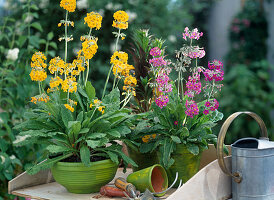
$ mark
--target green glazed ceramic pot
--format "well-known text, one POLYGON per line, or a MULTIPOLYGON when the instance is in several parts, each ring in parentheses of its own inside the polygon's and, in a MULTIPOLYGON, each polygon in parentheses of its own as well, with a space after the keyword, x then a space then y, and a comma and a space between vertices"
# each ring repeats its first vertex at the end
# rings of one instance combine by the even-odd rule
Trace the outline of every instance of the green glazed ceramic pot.
MULTIPOLYGON (((132 183, 136 188, 138 190, 141 192, 145 192, 146 189, 148 189, 152 192, 161 192, 167 189, 168 185, 168 178, 165 170, 161 165, 157 164, 152 166, 133 173, 127 176, 127 182, 132 183)), ((157 195, 158 196, 162 196, 166 193, 161 193, 163 194, 157 195)))
POLYGON ((159 164, 159 160, 156 152, 148 153, 142 153, 133 149, 128 146, 127 147, 129 155, 129 157, 139 166, 137 167, 132 166, 133 172, 135 172, 146 168, 152 166, 156 164, 159 164))
POLYGON ((56 163, 51 169, 54 178, 57 182, 65 187, 70 193, 85 194, 99 192, 100 188, 104 185, 110 182, 114 177, 116 173, 118 166, 109 159, 95 162, 91 162, 89 167, 86 167, 83 163, 61 162, 56 163))
MULTIPOLYGON (((179 185, 180 179, 182 179, 182 183, 185 183, 193 176, 199 171, 200 162, 201 158, 201 153, 198 155, 194 155, 188 151, 186 146, 183 144, 177 144, 176 147, 176 151, 172 154, 172 158, 173 158, 175 162, 174 163, 167 171, 168 178, 169 180, 169 184, 172 184, 174 181, 176 176, 176 172, 178 172, 178 180, 175 185, 174 187, 178 187, 179 185)), ((160 155, 160 153, 158 153, 158 158, 160 155)))

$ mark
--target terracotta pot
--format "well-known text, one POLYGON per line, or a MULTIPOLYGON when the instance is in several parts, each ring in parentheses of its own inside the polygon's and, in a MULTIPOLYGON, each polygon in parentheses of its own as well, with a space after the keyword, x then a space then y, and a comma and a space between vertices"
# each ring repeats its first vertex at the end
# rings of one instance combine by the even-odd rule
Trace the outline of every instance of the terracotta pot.
POLYGON ((51 170, 54 178, 57 182, 65 187, 68 191, 72 193, 85 194, 99 192, 101 186, 105 185, 111 181, 114 177, 116 173, 118 166, 109 159, 95 162, 91 162, 89 168, 82 163, 59 162, 54 165, 51 170))
MULTIPOLYGON (((146 189, 148 189, 152 192, 160 192, 166 190, 168 186, 168 178, 165 170, 161 165, 157 164, 152 166, 133 173, 128 176, 127 179, 128 182, 133 184, 136 188, 138 190, 141 192, 145 192, 146 189)), ((162 194, 157 196, 163 196, 165 193, 162 194)))

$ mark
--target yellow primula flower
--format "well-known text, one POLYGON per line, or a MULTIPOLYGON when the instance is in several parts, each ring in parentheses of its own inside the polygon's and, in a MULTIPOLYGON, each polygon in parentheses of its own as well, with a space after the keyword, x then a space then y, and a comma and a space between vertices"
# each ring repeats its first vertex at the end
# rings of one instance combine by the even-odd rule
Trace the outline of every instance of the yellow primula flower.
POLYGON ((98 48, 97 43, 95 40, 85 40, 82 44, 82 49, 84 56, 86 59, 90 59, 94 56, 97 51, 98 48))
POLYGON ((128 60, 128 54, 122 51, 115 51, 111 57, 111 59, 110 63, 116 65, 126 64, 128 60))
POLYGON ((124 85, 134 87, 137 85, 137 79, 134 77, 130 75, 126 77, 124 81, 124 85))
POLYGON ((98 107, 102 102, 100 100, 96 99, 94 101, 95 106, 98 107))
POLYGON ((77 69, 79 72, 84 71, 85 71, 84 62, 83 60, 78 58, 79 59, 74 59, 72 64, 74 67, 74 69, 78 68, 77 69))
POLYGON ((74 12, 76 8, 76 0, 61 0, 60 4, 60 8, 61 7, 70 12, 74 12))
POLYGON ((85 24, 87 23, 87 25, 91 28, 96 28, 96 30, 99 30, 101 27, 102 20, 102 16, 98 13, 94 12, 89 12, 91 13, 87 13, 87 17, 84 18, 85 24))
POLYGON ((103 114, 104 114, 104 110, 105 106, 99 106, 98 109, 98 111, 102 113, 103 114))
POLYGON ((120 11, 115 12, 113 16, 114 18, 113 24, 112 26, 116 28, 123 29, 127 29, 128 27, 128 21, 129 17, 127 13, 124 11, 118 10, 120 11))
POLYGON ((74 108, 70 105, 68 104, 64 104, 65 107, 72 112, 74 112, 74 108))
POLYGON ((62 89, 64 92, 68 92, 72 93, 77 91, 77 83, 75 78, 71 77, 70 77, 66 79, 62 82, 62 89))
POLYGON ((65 63, 59 56, 57 57, 56 57, 50 60, 48 70, 49 68, 50 73, 53 74, 56 72, 61 74, 62 75, 64 71, 65 67, 65 63))
POLYGON ((44 61, 47 59, 43 53, 41 52, 35 52, 32 57, 31 60, 31 66, 33 69, 37 69, 46 68, 47 66, 44 61))
POLYGON ((43 93, 43 94, 35 96, 36 97, 31 97, 31 102, 35 104, 36 104, 38 100, 38 102, 43 102, 47 103, 49 100, 49 96, 43 93))
POLYGON ((51 79, 49 84, 51 89, 56 88, 60 85, 62 84, 63 80, 58 76, 54 78, 51 78, 51 79))
POLYGON ((36 69, 32 69, 31 73, 29 74, 31 78, 32 81, 43 81, 47 78, 47 74, 44 69, 38 69, 40 70, 36 69))

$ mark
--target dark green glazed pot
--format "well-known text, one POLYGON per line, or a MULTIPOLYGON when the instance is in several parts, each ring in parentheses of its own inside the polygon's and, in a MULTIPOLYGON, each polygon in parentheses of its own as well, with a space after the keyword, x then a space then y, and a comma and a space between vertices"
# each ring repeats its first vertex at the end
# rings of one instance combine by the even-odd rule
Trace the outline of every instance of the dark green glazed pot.
POLYGON ((59 162, 54 165, 51 169, 54 178, 57 182, 65 187, 69 192, 73 193, 82 194, 86 194, 98 192, 102 186, 110 182, 114 177, 116 173, 118 166, 109 159, 95 162, 91 162, 89 167, 87 167, 82 163, 59 162))
POLYGON ((129 157, 139 166, 137 167, 132 166, 133 172, 135 172, 144 169, 148 167, 150 167, 156 164, 159 164, 159 160, 156 152, 148 153, 142 153, 133 149, 128 146, 127 147, 129 155, 129 157))
MULTIPOLYGON (((186 146, 183 144, 177 144, 176 147, 176 151, 172 154, 172 158, 173 158, 175 162, 174 163, 167 171, 168 179, 169 184, 172 184, 175 179, 176 173, 177 171, 179 175, 178 180, 174 187, 178 187, 180 179, 182 179, 182 183, 186 183, 187 181, 199 171, 200 162, 201 158, 201 153, 198 155, 194 155, 188 151, 186 146)), ((158 158, 160 155, 160 153, 158 153, 158 158)))

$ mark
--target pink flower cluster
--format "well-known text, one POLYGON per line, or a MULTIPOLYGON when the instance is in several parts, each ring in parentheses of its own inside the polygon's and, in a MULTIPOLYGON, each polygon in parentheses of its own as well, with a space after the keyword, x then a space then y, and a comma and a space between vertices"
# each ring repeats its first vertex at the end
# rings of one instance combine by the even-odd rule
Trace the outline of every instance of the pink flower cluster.
POLYGON ((161 54, 161 50, 157 47, 155 47, 150 50, 150 55, 154 57, 156 56, 160 56, 161 54))
POLYGON ((161 109, 165 106, 166 106, 169 101, 168 95, 160 95, 160 96, 156 98, 155 102, 161 109))
POLYGON ((165 66, 167 63, 162 56, 160 57, 156 57, 149 60, 149 63, 153 65, 153 67, 156 67, 165 66))
POLYGON ((205 103, 205 108, 203 112, 205 115, 209 114, 209 110, 212 111, 214 111, 218 109, 219 107, 219 103, 216 99, 212 99, 214 100, 208 101, 205 103))
POLYGON ((187 38, 199 40, 201 36, 202 37, 203 36, 203 32, 201 32, 199 33, 197 28, 196 28, 191 31, 190 31, 188 27, 187 26, 184 30, 183 37, 184 40, 187 40, 187 38))
POLYGON ((156 80, 159 92, 164 93, 168 93, 172 91, 172 84, 169 84, 169 79, 168 75, 167 75, 164 73, 159 73, 159 74, 156 80))
POLYGON ((218 81, 222 81, 224 76, 224 71, 222 70, 223 64, 221 61, 214 60, 213 62, 209 62, 208 64, 208 68, 210 69, 206 69, 203 73, 205 77, 205 80, 208 81, 214 81, 212 80, 218 81))
POLYGON ((153 68, 154 67, 166 66, 167 64, 167 62, 165 61, 163 56, 159 56, 161 55, 161 50, 157 47, 155 47, 150 50, 150 55, 154 57, 151 59, 149 59, 149 63, 152 64, 153 68))
POLYGON ((201 85, 202 87, 200 80, 200 75, 197 71, 195 74, 194 72, 192 76, 189 76, 188 80, 186 84, 187 89, 189 89, 185 92, 185 96, 186 95, 189 97, 193 98, 196 94, 200 94, 201 92, 201 85))
POLYGON ((204 49, 201 49, 197 47, 198 48, 196 48, 188 54, 188 58, 189 57, 193 59, 196 58, 200 58, 200 59, 204 57, 205 56, 205 52, 204 49))
POLYGON ((199 113, 198 105, 194 102, 196 101, 191 100, 191 101, 186 100, 186 104, 185 105, 187 109, 185 112, 186 115, 192 118, 196 115, 200 114, 199 113))

